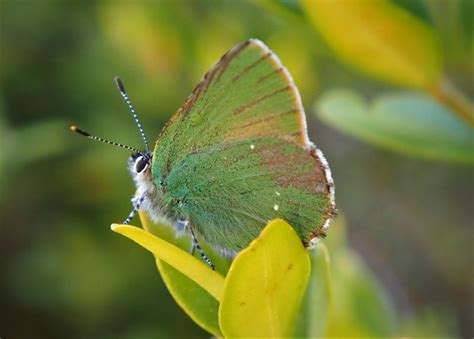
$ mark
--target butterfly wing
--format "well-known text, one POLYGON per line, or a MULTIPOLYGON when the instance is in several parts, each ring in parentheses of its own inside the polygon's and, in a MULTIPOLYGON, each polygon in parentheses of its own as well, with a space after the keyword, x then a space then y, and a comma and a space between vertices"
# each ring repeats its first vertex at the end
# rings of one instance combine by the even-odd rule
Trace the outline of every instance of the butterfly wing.
POLYGON ((229 140, 241 140, 255 136, 278 135, 301 145, 308 144, 303 109, 297 92, 288 73, 274 55, 262 42, 253 39, 236 46, 224 55, 221 59, 205 76, 187 99, 185 103, 168 122, 158 139, 155 152, 159 152, 159 166, 165 169, 170 168, 193 150, 197 150, 203 147, 229 140))
POLYGON ((330 215, 330 205, 324 168, 315 153, 277 137, 260 137, 244 140, 231 141, 207 147, 190 154, 171 171, 165 182, 168 190, 164 197, 168 203, 179 201, 179 214, 188 218, 200 234, 204 236, 208 242, 219 248, 235 253, 246 247, 252 239, 256 238, 266 223, 275 218, 283 218, 291 224, 306 244, 320 233, 325 222, 330 215))
POLYGON ((299 94, 289 74, 277 58, 262 42, 252 39, 233 48, 209 71, 183 105, 170 120, 159 137, 155 148, 152 169, 154 180, 163 187, 163 199, 167 205, 190 218, 199 232, 213 244, 221 243, 224 248, 236 251, 245 246, 256 236, 267 221, 279 216, 293 223, 303 240, 307 241, 319 233, 335 208, 329 170, 325 162, 311 146, 307 136, 304 113, 299 94), (277 196, 286 204, 278 204, 277 196), (237 240, 227 241, 239 237, 244 240, 237 240))

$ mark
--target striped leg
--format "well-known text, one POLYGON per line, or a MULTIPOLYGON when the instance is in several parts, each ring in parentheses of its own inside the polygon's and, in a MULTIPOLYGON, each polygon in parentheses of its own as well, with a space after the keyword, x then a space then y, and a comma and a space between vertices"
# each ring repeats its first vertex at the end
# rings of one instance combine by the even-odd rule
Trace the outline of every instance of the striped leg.
POLYGON ((209 259, 200 246, 193 230, 192 227, 189 227, 192 238, 192 243, 191 254, 193 254, 195 249, 198 251, 201 257, 212 269, 213 270, 215 270, 215 266, 210 259, 209 259))
POLYGON ((129 223, 134 216, 135 216, 139 209, 145 198, 145 195, 144 195, 137 200, 134 198, 133 200, 132 198, 133 208, 132 210, 127 217, 122 223, 123 224, 129 224, 129 223))

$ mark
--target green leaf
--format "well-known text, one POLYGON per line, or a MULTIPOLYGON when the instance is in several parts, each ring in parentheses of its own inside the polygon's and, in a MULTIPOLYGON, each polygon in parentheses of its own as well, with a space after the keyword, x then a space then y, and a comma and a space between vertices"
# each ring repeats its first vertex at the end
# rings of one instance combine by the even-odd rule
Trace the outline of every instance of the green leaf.
MULTIPOLYGON (((156 261, 157 267, 169 291, 177 303, 193 321, 207 331, 216 336, 222 336, 218 323, 218 314, 219 302, 198 284, 176 269, 157 258, 156 261)), ((177 237, 176 232, 171 225, 161 224, 155 224, 150 221, 146 214, 140 212, 140 217, 143 228, 149 232, 167 241, 184 250, 189 249, 191 244, 189 237, 177 237)), ((206 243, 200 243, 205 252, 211 259, 216 266, 216 269, 225 275, 231 262, 217 255, 206 243)))
POLYGON ((324 337, 327 329, 329 312, 331 305, 331 286, 330 263, 328 250, 324 244, 319 243, 315 249, 309 251, 311 262, 311 273, 309 282, 305 292, 296 330, 295 337, 324 337))
POLYGON ((432 159, 455 162, 474 163, 473 140, 473 129, 454 116, 446 109, 422 94, 410 92, 379 97, 370 105, 365 102, 363 98, 349 91, 339 90, 327 93, 318 101, 316 109, 321 119, 330 125, 367 142, 395 151, 432 159))
POLYGON ((395 317, 392 305, 385 291, 376 278, 372 273, 365 265, 358 254, 354 252, 341 247, 336 252, 332 251, 332 281, 333 301, 330 316, 328 330, 326 334, 329 337, 388 337, 394 335, 395 317))
POLYGON ((302 4, 312 22, 340 58, 348 64, 374 77, 396 84, 410 87, 425 88, 434 85, 440 79, 442 68, 441 56, 439 43, 431 28, 405 10, 386 0, 335 1, 331 0, 303 0, 302 4))
POLYGON ((276 219, 268 224, 257 239, 252 242, 245 250, 241 251, 234 261, 227 275, 219 315, 220 328, 226 338, 251 336, 272 337, 290 336, 293 332, 297 314, 304 291, 308 281, 310 270, 310 263, 309 256, 300 239, 292 227, 282 220, 276 219))

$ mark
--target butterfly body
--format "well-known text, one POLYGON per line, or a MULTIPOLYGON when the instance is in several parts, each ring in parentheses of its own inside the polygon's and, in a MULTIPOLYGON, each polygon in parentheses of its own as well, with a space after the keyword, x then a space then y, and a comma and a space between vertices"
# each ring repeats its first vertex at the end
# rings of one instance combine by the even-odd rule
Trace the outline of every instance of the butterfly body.
POLYGON ((184 219, 197 234, 222 253, 233 256, 255 239, 270 219, 283 218, 293 226, 305 245, 310 246, 318 237, 323 236, 331 217, 335 213, 334 186, 330 171, 324 156, 308 139, 304 112, 298 92, 289 74, 274 54, 259 40, 251 39, 233 48, 210 70, 181 107, 164 127, 150 156, 150 165, 138 171, 138 161, 132 157, 130 169, 137 187, 136 198, 155 220, 164 219, 177 225, 184 219))

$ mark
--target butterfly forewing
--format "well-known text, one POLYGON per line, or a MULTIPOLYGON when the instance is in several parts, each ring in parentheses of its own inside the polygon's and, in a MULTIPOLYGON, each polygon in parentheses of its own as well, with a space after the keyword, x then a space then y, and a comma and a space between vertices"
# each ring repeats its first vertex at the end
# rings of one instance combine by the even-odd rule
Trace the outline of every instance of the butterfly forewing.
POLYGON ((176 161, 187 154, 190 149, 196 150, 202 147, 227 140, 245 139, 253 136, 280 135, 299 143, 303 144, 305 133, 303 126, 304 122, 298 97, 287 76, 286 72, 273 55, 260 41, 250 40, 233 48, 209 71, 184 104, 170 121, 158 139, 158 147, 162 153, 168 153, 168 156, 163 155, 163 159, 169 162, 176 161))
POLYGON ((258 40, 250 40, 233 48, 210 70, 163 130, 156 144, 153 161, 153 178, 163 189, 163 202, 191 221, 197 229, 209 242, 226 250, 235 252, 246 246, 260 231, 267 222, 276 217, 282 217, 291 223, 305 242, 318 233, 331 212, 330 192, 323 165, 310 147, 305 128, 305 118, 298 93, 288 73, 269 49, 258 40))

